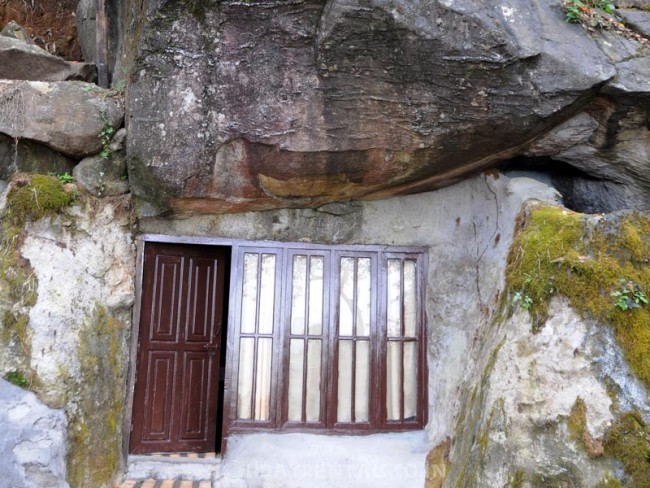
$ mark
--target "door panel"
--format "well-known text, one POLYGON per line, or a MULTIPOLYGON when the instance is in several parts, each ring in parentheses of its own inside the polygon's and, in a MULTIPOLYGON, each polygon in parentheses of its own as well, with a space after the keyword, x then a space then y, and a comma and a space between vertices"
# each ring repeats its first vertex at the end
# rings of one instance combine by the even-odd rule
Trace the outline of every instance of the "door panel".
POLYGON ((208 246, 147 243, 145 248, 139 340, 130 453, 140 453, 215 450, 221 340, 225 293, 225 278, 229 253, 226 248, 208 246))

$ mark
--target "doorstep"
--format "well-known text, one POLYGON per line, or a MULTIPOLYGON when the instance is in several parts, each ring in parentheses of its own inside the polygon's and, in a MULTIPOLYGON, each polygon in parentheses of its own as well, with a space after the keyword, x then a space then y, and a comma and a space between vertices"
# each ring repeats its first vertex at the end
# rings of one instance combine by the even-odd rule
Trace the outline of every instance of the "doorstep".
POLYGON ((208 480, 195 481, 189 480, 161 480, 148 479, 144 480, 125 480, 120 486, 120 488, 212 488, 212 483, 208 480))
POLYGON ((222 459, 213 452, 210 453, 184 453, 141 455, 129 455, 127 461, 127 472, 126 479, 130 482, 134 480, 141 482, 154 480, 154 485, 128 486, 122 488, 205 488, 210 486, 209 484, 198 487, 193 484, 187 485, 178 484, 182 479, 186 483, 191 482, 209 483, 217 478, 222 459), (175 483, 170 485, 169 480, 175 483))

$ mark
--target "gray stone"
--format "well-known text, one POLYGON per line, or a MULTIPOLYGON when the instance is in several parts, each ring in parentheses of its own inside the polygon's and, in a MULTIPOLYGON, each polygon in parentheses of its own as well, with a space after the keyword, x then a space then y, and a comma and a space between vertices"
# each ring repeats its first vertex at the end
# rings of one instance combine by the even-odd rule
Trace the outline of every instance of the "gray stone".
MULTIPOLYGON (((635 9, 618 9, 617 14, 621 17, 628 27, 630 27, 639 33, 647 37, 650 37, 650 11, 647 11, 635 9)), ((650 7, 650 2, 646 2, 646 7, 650 7)))
POLYGON ((82 52, 83 58, 86 62, 95 62, 96 56, 96 2, 93 0, 79 0, 77 5, 76 16, 77 33, 82 52))
POLYGON ((564 22, 560 8, 544 0, 510 2, 346 0, 323 1, 207 2, 193 10, 177 0, 162 4, 152 1, 138 14, 144 17, 135 55, 136 72, 129 89, 129 123, 128 162, 138 196, 164 203, 181 212, 222 212, 290 206, 317 206, 330 201, 379 197, 435 189, 518 153, 526 144, 570 116, 616 73, 611 61, 580 27, 564 22))
POLYGON ((67 423, 65 415, 62 411, 49 408, 39 401, 34 394, 0 379, 0 433, 0 472, 2 476, 0 486, 10 488, 67 488, 65 459, 66 455, 66 429, 67 423))
POLYGON ((19 24, 12 20, 0 31, 0 37, 5 37, 15 39, 27 44, 32 44, 32 41, 30 37, 28 32, 21 26, 19 24))
POLYGON ((93 85, 80 82, 40 82, 0 80, 0 110, 4 116, 0 120, 0 132, 12 137, 30 139, 68 156, 80 158, 98 153, 103 146, 98 135, 107 124, 116 129, 122 125, 123 113, 120 99, 109 92, 93 85))
POLYGON ((126 193, 129 189, 128 182, 124 179, 126 167, 124 157, 119 155, 113 155, 105 159, 101 156, 96 156, 85 158, 76 165, 72 173, 76 182, 92 194, 98 196, 114 196, 126 193))
POLYGON ((61 81, 72 80, 92 82, 96 80, 96 70, 94 64, 66 61, 59 57, 52 55, 45 50, 35 45, 31 45, 13 38, 0 36, 0 79, 43 81, 61 81))
POLYGON ((16 140, 10 137, 0 134, 0 178, 9 179, 12 174, 19 171, 24 172, 49 173, 60 173, 71 172, 77 161, 64 156, 44 146, 29 140, 23 139, 16 140))

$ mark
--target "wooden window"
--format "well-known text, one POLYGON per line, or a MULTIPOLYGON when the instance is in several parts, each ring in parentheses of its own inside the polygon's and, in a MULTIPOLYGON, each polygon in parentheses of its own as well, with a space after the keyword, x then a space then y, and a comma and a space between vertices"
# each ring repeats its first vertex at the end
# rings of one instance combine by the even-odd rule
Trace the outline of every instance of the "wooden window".
POLYGON ((424 249, 390 249, 366 246, 352 249, 298 244, 286 244, 273 247, 234 247, 235 285, 232 373, 228 430, 269 429, 355 432, 371 432, 420 428, 426 423, 426 379, 424 286, 426 273, 424 249))

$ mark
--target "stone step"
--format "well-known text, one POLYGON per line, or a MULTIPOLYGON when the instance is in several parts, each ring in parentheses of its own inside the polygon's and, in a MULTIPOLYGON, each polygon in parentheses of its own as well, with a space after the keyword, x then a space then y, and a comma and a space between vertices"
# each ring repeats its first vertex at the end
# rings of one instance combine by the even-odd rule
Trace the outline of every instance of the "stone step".
MULTIPOLYGON (((205 482, 216 478, 221 465, 221 459, 213 453, 204 453, 200 454, 191 453, 187 454, 155 455, 129 455, 127 465, 127 479, 140 481, 147 480, 172 480, 176 483, 183 479, 192 482, 205 482)), ((190 485, 169 485, 162 488, 197 488, 190 485)), ((155 485, 143 486, 137 488, 154 488, 155 485)), ((156 484, 155 488, 161 488, 156 484)))
POLYGON ((123 482, 120 486, 120 488, 212 488, 212 483, 208 480, 182 480, 178 479, 174 480, 158 480, 149 478, 151 479, 143 479, 137 480, 133 479, 129 479, 123 482))

